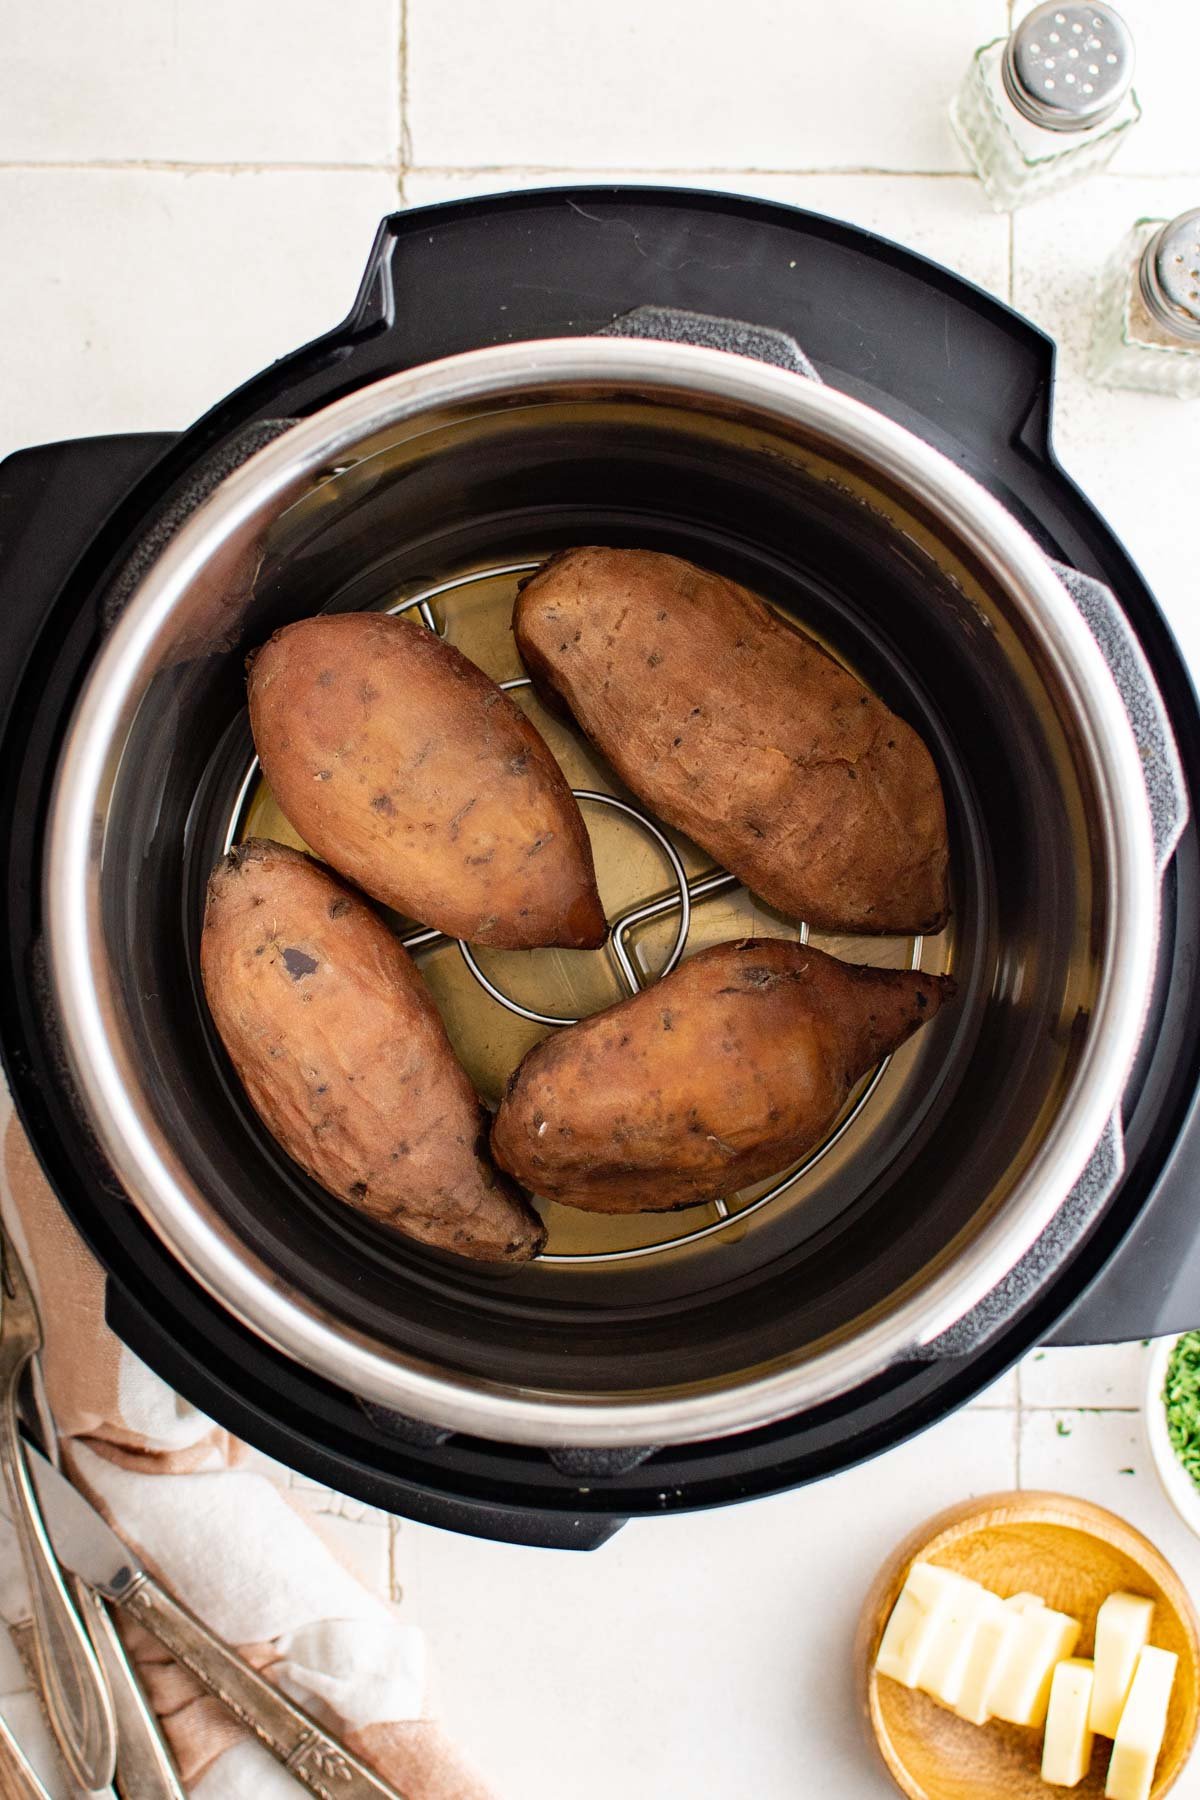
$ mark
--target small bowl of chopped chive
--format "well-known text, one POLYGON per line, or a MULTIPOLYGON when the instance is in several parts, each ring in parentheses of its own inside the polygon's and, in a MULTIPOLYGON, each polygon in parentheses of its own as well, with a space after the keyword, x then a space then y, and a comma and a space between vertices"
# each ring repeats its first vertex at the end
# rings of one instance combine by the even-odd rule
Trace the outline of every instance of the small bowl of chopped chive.
POLYGON ((1155 1465, 1165 1492, 1183 1521, 1200 1536, 1200 1329, 1158 1341, 1152 1353, 1145 1410, 1149 1442, 1155 1465))

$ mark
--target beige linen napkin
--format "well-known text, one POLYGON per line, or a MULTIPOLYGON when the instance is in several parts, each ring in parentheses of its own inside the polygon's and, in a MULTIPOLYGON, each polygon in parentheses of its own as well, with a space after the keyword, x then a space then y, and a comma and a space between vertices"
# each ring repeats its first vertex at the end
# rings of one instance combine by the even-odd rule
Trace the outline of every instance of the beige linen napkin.
MULTIPOLYGON (((104 1323, 102 1274, 61 1211, 0 1086, 0 1207, 37 1297, 45 1333, 44 1373, 67 1470, 160 1579, 221 1636, 412 1800, 489 1800, 489 1792, 424 1712, 425 1661, 423 1637, 338 1560, 312 1520, 271 1477, 269 1464, 174 1393, 120 1342, 104 1323)), ((293 1800, 305 1791, 144 1630, 122 1627, 140 1677, 159 1716, 192 1800, 293 1800)), ((0 1631, 0 1709, 57 1797, 73 1792, 54 1765, 38 1705, 7 1631, 0 1631)), ((23 1577, 10 1526, 0 1517, 0 1617, 10 1623, 29 1615, 23 1577)))

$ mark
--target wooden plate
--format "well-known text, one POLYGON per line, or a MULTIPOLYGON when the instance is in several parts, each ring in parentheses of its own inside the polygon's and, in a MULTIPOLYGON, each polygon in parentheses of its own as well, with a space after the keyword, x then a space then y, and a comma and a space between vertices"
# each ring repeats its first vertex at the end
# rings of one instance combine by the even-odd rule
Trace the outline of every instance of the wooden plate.
POLYGON ((1050 1800, 1054 1796, 1102 1797, 1111 1745, 1098 1737, 1089 1776, 1075 1789, 1051 1788, 1040 1781, 1042 1732, 993 1721, 982 1728, 963 1721, 927 1696, 876 1674, 874 1665, 883 1629, 914 1560, 942 1565, 976 1580, 1006 1598, 1023 1590, 1038 1593, 1050 1606, 1081 1619, 1084 1629, 1076 1655, 1092 1656, 1096 1612, 1107 1594, 1119 1588, 1148 1596, 1157 1603, 1150 1641, 1179 1655, 1179 1663, 1151 1800, 1160 1800, 1173 1787, 1191 1754, 1200 1717, 1200 1623, 1181 1579, 1151 1543, 1120 1518, 1088 1502, 1063 1495, 1031 1492, 993 1495, 955 1507, 928 1522, 897 1550, 875 1580, 861 1615, 856 1646, 856 1669, 875 1744, 890 1775, 910 1800, 1050 1800))

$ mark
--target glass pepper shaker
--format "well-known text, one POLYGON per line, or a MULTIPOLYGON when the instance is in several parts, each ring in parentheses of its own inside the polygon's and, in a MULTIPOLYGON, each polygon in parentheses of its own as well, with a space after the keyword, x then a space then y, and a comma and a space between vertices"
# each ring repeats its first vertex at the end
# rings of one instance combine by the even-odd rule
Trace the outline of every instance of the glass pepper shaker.
POLYGON ((1087 6, 1071 0, 1050 1, 1031 10, 1007 39, 997 39, 977 51, 949 111, 956 133, 997 210, 1009 210, 1103 168, 1141 113, 1132 85, 1134 50, 1130 31, 1116 10, 1099 0, 1087 6))
POLYGON ((1145 389, 1185 397, 1200 397, 1200 207, 1168 220, 1140 219, 1121 242, 1101 277, 1094 318, 1089 374, 1104 385, 1145 389))

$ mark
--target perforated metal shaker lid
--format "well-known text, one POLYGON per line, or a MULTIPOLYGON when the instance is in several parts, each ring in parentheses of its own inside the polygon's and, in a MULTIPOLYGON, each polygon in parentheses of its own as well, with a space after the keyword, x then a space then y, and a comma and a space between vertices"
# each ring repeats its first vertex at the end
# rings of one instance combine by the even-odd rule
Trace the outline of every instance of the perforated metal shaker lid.
POLYGON ((1164 327, 1185 342, 1200 344, 1200 207, 1187 211, 1161 227, 1143 251, 1139 272, 1141 291, 1149 311, 1164 327))
POLYGON ((1102 123, 1118 109, 1133 80, 1134 44, 1126 23, 1114 9, 1098 0, 1089 6, 1073 0, 1051 1, 1035 8, 1016 26, 1007 43, 1001 67, 1005 89, 1016 109, 1029 121, 1052 131, 1079 132, 1102 123))

